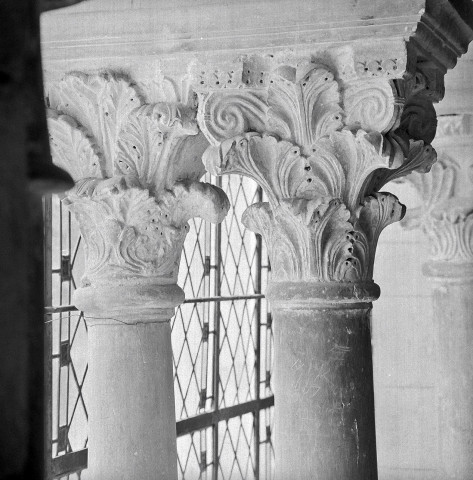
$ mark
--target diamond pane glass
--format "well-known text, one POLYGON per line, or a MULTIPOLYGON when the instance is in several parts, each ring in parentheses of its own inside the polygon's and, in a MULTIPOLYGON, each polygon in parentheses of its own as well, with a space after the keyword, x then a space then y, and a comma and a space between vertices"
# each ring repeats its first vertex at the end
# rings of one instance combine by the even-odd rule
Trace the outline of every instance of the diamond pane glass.
POLYGON ((49 414, 52 454, 53 458, 81 450, 87 447, 87 422, 88 414, 83 392, 87 374, 87 326, 82 314, 70 308, 72 294, 76 287, 76 280, 82 275, 84 263, 83 249, 79 229, 57 196, 50 199, 45 199, 45 220, 51 227, 46 248, 45 265, 50 273, 50 280, 46 282, 46 333, 51 355, 48 374, 52 397, 52 407, 49 414), (50 310, 53 305, 57 307, 55 313, 50 310))
POLYGON ((224 480, 248 480, 255 479, 255 472, 256 468, 255 461, 254 434, 253 414, 247 414, 240 417, 232 418, 219 424, 219 469, 218 478, 224 480))
POLYGON ((211 478, 212 456, 212 450, 211 446, 212 436, 212 430, 208 428, 178 437, 177 441, 178 461, 178 479, 181 480, 204 480, 211 478))

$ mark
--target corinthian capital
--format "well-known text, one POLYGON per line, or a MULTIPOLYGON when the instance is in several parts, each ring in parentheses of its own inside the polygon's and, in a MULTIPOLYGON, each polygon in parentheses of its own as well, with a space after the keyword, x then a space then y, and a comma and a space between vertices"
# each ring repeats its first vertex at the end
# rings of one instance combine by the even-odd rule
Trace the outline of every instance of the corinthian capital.
POLYGON ((130 81, 110 74, 96 75, 71 74, 58 84, 51 87, 47 98, 51 149, 54 162, 69 172, 76 183, 74 189, 69 191, 65 201, 78 220, 85 244, 86 270, 75 298, 82 308, 95 311, 116 308, 118 315, 124 303, 153 313, 158 302, 162 308, 172 308, 183 299, 182 291, 175 285, 182 246, 189 227, 187 221, 196 215, 212 222, 221 222, 229 207, 225 194, 219 188, 198 181, 205 171, 200 158, 209 144, 197 127, 193 105, 172 103, 147 104, 136 87, 130 81))
POLYGON ((264 190, 269 202, 250 206, 242 220, 251 229, 267 237, 274 279, 334 282, 371 282, 376 247, 379 235, 386 226, 402 218, 405 209, 392 194, 378 192, 388 181, 416 170, 428 172, 437 155, 429 143, 435 135, 436 118, 431 99, 426 93, 426 79, 420 74, 404 78, 405 66, 397 57, 372 59, 350 49, 337 49, 315 58, 287 62, 287 58, 249 57, 242 63, 241 77, 218 75, 212 83, 202 70, 195 80, 200 100, 198 117, 201 128, 211 143, 204 156, 207 168, 215 174, 238 173, 254 178, 264 190))
POLYGON ((473 116, 468 114, 460 115, 447 115, 439 117, 438 136, 435 141, 439 152, 439 159, 428 175, 420 175, 414 172, 405 179, 415 186, 422 200, 422 205, 410 214, 405 223, 409 226, 421 226, 430 240, 432 261, 437 262, 471 266, 473 262, 473 157, 472 153, 473 139, 473 116))

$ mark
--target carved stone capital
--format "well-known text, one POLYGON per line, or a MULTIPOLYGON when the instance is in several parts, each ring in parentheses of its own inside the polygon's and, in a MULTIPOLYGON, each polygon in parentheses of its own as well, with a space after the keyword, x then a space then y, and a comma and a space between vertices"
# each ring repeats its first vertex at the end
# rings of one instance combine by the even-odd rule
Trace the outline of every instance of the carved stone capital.
POLYGON ((221 222, 230 205, 224 193, 216 187, 199 181, 205 170, 200 158, 209 144, 196 125, 194 106, 174 103, 148 104, 134 85, 129 80, 110 74, 99 75, 69 74, 64 80, 50 88, 47 98, 51 149, 54 162, 69 172, 76 183, 74 189, 68 192, 65 202, 77 218, 85 244, 86 270, 75 296, 75 304, 87 311, 120 315, 124 308, 139 309, 141 318, 148 313, 151 319, 158 309, 168 311, 183 301, 183 291, 175 285, 183 243, 189 228, 187 221, 197 216, 212 222, 221 222))
POLYGON ((250 206, 242 220, 251 229, 265 237, 271 254, 273 281, 367 282, 372 280, 374 256, 379 235, 387 225, 402 218, 405 209, 392 194, 378 192, 388 181, 415 170, 428 171, 437 155, 429 144, 435 133, 436 119, 431 100, 422 96, 423 86, 418 82, 396 78, 396 68, 405 68, 393 61, 378 62, 379 70, 369 63, 356 63, 353 50, 345 49, 319 60, 313 58, 304 62, 285 64, 279 59, 252 56, 243 61, 241 76, 235 75, 225 82, 225 76, 217 76, 213 83, 203 75, 196 82, 199 95, 199 125, 211 143, 203 157, 209 171, 215 174, 239 173, 255 179, 265 192, 268 202, 250 206), (345 55, 345 63, 339 61, 345 55))
POLYGON ((473 115, 449 115, 439 117, 438 137, 436 143, 439 153, 438 160, 427 175, 420 175, 414 172, 405 179, 415 186, 422 200, 422 205, 410 214, 405 223, 409 227, 422 227, 430 241, 432 262, 441 263, 466 267, 473 271, 473 157, 472 153, 473 141, 473 115))

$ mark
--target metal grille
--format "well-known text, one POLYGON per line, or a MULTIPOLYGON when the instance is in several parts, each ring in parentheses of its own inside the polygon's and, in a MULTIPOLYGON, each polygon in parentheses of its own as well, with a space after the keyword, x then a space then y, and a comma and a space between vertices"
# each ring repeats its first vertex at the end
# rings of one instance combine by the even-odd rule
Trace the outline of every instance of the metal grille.
MULTIPOLYGON (((223 223, 216 226, 194 218, 183 250, 178 283, 185 290, 186 300, 171 321, 176 404, 178 464, 179 479, 273 479, 272 414, 274 399, 271 389, 272 341, 271 315, 264 297, 269 267, 266 252, 260 238, 245 230, 239 220, 247 206, 262 199, 262 191, 250 180, 236 175, 213 181, 226 191, 232 207, 223 223)), ((70 306, 71 295, 83 270, 83 257, 79 232, 74 222, 57 197, 45 200, 46 250, 47 332, 51 355, 47 362, 52 394, 50 401, 52 476, 73 480, 81 476, 62 475, 69 472, 77 472, 86 467, 87 424, 87 408, 82 393, 87 374, 86 355, 87 327, 83 315, 70 306)))

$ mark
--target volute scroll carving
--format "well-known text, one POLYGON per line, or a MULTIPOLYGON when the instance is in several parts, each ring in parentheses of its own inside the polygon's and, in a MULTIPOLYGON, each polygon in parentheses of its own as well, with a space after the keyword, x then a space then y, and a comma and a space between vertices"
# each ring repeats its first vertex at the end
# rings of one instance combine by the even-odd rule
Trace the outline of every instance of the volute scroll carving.
POLYGON ((193 105, 166 102, 147 104, 136 86, 126 79, 111 74, 95 75, 71 74, 51 89, 47 98, 51 149, 54 162, 69 172, 76 183, 74 189, 68 192, 65 202, 78 219, 86 250, 86 271, 82 280, 82 290, 119 279, 140 280, 164 285, 175 283, 183 243, 189 228, 187 221, 194 217, 201 217, 212 222, 221 222, 229 209, 228 199, 218 187, 198 181, 205 172, 201 157, 209 144, 197 126, 193 105))

